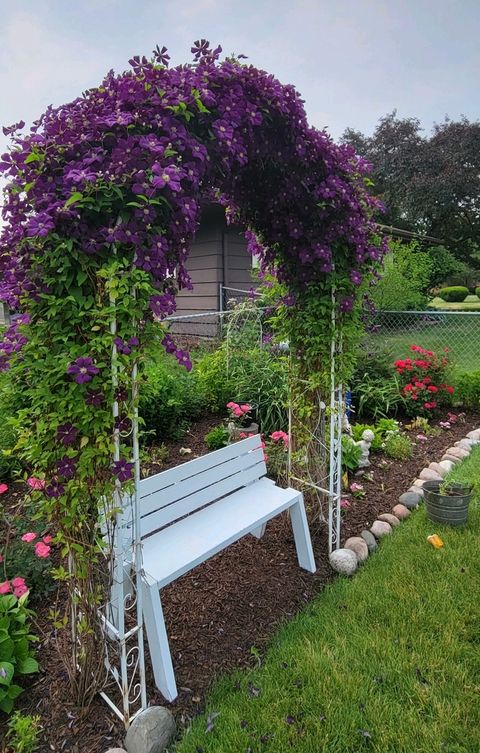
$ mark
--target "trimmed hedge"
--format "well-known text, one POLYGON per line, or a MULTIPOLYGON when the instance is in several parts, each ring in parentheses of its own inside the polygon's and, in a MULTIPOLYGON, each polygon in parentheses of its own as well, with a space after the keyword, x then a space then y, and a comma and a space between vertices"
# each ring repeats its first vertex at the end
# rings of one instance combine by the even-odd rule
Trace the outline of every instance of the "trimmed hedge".
POLYGON ((480 299, 480 287, 476 287, 475 289, 475 293, 480 299))
POLYGON ((442 299, 447 302, 463 302, 469 294, 468 288, 463 286, 451 286, 443 288, 438 292, 438 296, 442 299))
POLYGON ((462 374, 456 382, 455 399, 455 404, 467 409, 478 410, 480 407, 480 371, 479 371, 462 374))

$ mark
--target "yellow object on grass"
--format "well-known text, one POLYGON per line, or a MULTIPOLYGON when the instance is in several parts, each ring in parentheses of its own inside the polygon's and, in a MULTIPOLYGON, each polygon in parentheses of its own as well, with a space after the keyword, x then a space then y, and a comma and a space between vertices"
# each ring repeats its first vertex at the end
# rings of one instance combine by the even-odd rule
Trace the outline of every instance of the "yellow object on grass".
POLYGON ((434 548, 438 549, 443 547, 444 546, 444 542, 443 541, 437 534, 434 534, 427 537, 427 540, 434 548))

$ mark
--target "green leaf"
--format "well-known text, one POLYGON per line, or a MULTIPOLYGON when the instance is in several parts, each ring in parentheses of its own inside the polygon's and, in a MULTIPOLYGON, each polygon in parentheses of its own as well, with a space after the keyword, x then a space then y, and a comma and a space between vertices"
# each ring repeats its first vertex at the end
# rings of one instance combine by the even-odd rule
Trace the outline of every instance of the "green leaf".
POLYGON ((13 707, 13 700, 6 696, 0 700, 0 710, 8 714, 12 711, 13 707))
POLYGON ((33 162, 39 161, 43 158, 42 157, 39 153, 35 152, 33 152, 29 154, 25 160, 25 164, 29 164, 33 162))
POLYGON ((16 668, 17 673, 22 674, 29 674, 33 673, 38 672, 39 666, 37 661, 31 657, 26 657, 28 658, 22 660, 17 663, 16 668))
POLYGON ((69 207, 69 206, 83 198, 83 194, 79 192, 74 192, 65 203, 65 208, 69 207))
POLYGON ((4 661, 0 661, 0 685, 9 685, 13 679, 14 671, 14 665, 10 662, 4 661))
POLYGON ((14 653, 14 641, 9 637, 5 637, 0 642, 0 662, 9 661, 12 657, 14 653))

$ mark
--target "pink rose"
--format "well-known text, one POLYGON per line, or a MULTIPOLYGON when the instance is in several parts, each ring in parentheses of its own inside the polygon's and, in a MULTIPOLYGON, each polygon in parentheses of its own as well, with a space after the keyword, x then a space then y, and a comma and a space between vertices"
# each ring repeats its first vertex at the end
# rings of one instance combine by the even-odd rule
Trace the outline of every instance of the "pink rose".
POLYGON ((34 490, 40 490, 44 489, 45 485, 45 480, 34 477, 31 477, 27 479, 27 484, 34 490))
POLYGON ((250 412, 251 408, 251 406, 247 404, 244 404, 240 406, 240 409, 245 413, 246 413, 250 412))
POLYGON ((23 585, 16 588, 15 587, 13 592, 15 597, 19 598, 25 594, 28 593, 29 589, 26 585, 23 585))
POLYGON ((0 485, 0 494, 6 493, 8 490, 8 485, 3 483, 1 484, 0 485))
POLYGON ((37 538, 37 534, 33 532, 28 532, 21 536, 21 540, 27 543, 29 543, 33 541, 37 538))
POLYGON ((342 499, 340 502, 340 507, 343 509, 347 509, 350 507, 350 503, 348 499, 342 499))
POLYGON ((25 579, 21 577, 15 577, 11 582, 12 586, 15 588, 17 588, 25 585, 25 579))
POLYGON ((40 541, 35 544, 35 553, 37 557, 42 558, 46 558, 50 555, 51 547, 47 545, 40 541))
POLYGON ((53 537, 51 535, 47 535, 42 538, 42 540, 43 542, 48 545, 49 544, 53 541, 53 537))
POLYGON ((239 408, 237 407, 239 406, 235 403, 231 401, 225 405, 229 409, 239 408))
POLYGON ((0 584, 0 594, 5 594, 10 593, 11 589, 11 586, 9 581, 5 581, 1 583, 0 584))

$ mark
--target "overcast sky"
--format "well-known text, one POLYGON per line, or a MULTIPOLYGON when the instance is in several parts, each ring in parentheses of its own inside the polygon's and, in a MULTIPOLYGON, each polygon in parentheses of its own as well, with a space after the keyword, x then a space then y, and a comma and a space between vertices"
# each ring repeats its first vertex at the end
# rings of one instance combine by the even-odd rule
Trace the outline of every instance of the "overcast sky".
MULTIPOLYGON (((221 44, 225 53, 245 53, 250 62, 275 74, 283 83, 293 83, 303 96, 311 123, 329 131, 337 140, 347 126, 371 133, 379 117, 396 108, 400 116, 418 116, 427 130, 448 113, 453 119, 463 115, 478 120, 480 99, 480 0, 20 0, 0 0, 0 125, 8 125, 21 119, 31 122, 49 105, 71 100, 87 88, 97 85, 110 67, 119 72, 128 67, 128 59, 135 54, 149 55, 156 43, 168 46, 174 64, 191 60, 190 47, 195 38, 206 37, 213 44, 221 44)), ((0 135, 0 150, 7 141, 0 135)))

